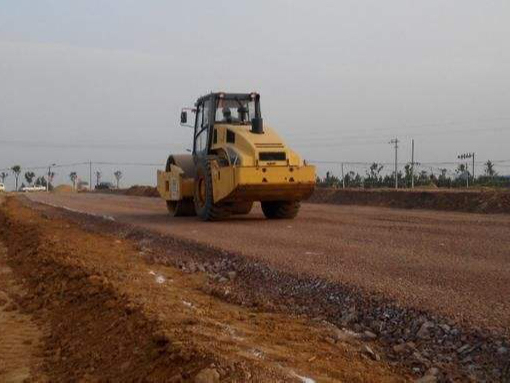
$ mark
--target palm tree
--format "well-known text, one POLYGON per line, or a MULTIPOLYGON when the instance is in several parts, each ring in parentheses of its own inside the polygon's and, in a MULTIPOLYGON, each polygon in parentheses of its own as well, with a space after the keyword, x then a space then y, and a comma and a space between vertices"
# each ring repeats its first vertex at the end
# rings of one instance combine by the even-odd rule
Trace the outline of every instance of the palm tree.
POLYGON ((460 177, 466 177, 466 173, 468 176, 469 172, 466 164, 460 163, 462 164, 458 164, 456 171, 456 173, 458 173, 460 177))
POLYGON ((56 174, 55 172, 49 171, 48 173, 48 177, 47 190, 49 191, 53 190, 53 187, 52 183, 54 178, 56 174))
POLYGON ((116 179, 117 185, 117 189, 119 189, 120 180, 122 177, 123 176, 122 171, 118 170, 114 172, 114 175, 116 179))
POLYGON ((497 175, 497 173, 494 168, 494 164, 492 161, 488 160, 485 164, 485 173, 487 176, 492 178, 497 175))
POLYGON ((78 177, 76 171, 75 173, 74 171, 70 173, 69 176, 70 179, 73 184, 73 189, 76 189, 76 181, 78 177))
POLYGON ((21 171, 21 166, 19 165, 15 165, 11 167, 11 171, 12 171, 15 177, 15 191, 19 190, 18 189, 18 184, 19 178, 21 171))
POLYGON ((9 177, 8 176, 8 173, 3 171, 3 172, 0 173, 0 178, 2 181, 2 183, 5 183, 5 178, 9 177))
POLYGON ((26 180, 29 185, 32 185, 33 180, 35 177, 36 176, 34 172, 30 171, 26 171, 24 175, 26 180))

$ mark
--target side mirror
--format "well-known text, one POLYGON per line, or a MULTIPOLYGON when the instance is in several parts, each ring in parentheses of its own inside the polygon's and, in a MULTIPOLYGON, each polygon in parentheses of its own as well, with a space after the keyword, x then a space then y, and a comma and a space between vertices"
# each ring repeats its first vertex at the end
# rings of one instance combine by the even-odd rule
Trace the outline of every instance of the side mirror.
POLYGON ((181 124, 187 124, 187 113, 186 111, 182 111, 181 114, 181 124))
POLYGON ((197 110, 193 108, 182 108, 181 112, 180 121, 180 125, 185 127, 192 128, 193 130, 195 122, 197 110), (192 112, 195 116, 195 120, 192 119, 192 121, 188 122, 188 111, 192 112))

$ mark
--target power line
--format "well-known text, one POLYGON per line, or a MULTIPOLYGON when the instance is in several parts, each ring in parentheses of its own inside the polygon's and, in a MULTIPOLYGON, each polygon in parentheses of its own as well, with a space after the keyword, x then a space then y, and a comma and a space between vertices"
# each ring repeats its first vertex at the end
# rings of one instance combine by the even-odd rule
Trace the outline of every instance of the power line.
MULTIPOLYGON (((162 166, 166 165, 163 163, 146 163, 138 162, 140 163, 134 162, 101 162, 103 161, 93 162, 88 161, 86 162, 81 162, 61 164, 55 164, 52 168, 66 168, 87 165, 100 165, 123 166, 146 166, 151 167, 162 166)), ((48 166, 21 166, 22 170, 46 170, 48 166)), ((3 168, 5 169, 0 169, 0 171, 11 171, 11 168, 3 168)))
MULTIPOLYGON (((349 146, 385 144, 388 138, 392 136, 396 130, 410 129, 410 126, 393 129, 375 129, 377 132, 385 130, 386 134, 374 139, 373 132, 369 131, 365 134, 347 135, 341 133, 337 131, 330 133, 335 133, 335 137, 331 138, 326 137, 325 132, 321 132, 321 136, 316 138, 288 139, 293 146, 304 148, 309 147, 317 147, 322 148, 326 147, 349 146)), ((12 146, 34 148, 73 149, 108 149, 131 150, 152 150, 157 149, 166 150, 169 148, 182 148, 183 145, 164 143, 68 143, 39 142, 22 140, 0 140, 0 144, 4 144, 12 146)), ((484 133, 498 131, 510 131, 510 126, 448 130, 444 129, 444 125, 438 124, 425 124, 423 125, 416 125, 413 127, 420 127, 433 126, 442 127, 441 131, 431 132, 405 133, 400 132, 399 135, 407 137, 444 135, 462 133, 484 133)), ((492 119, 495 120, 510 120, 510 118, 505 118, 492 119)), ((453 122, 452 125, 460 125, 453 122)))
MULTIPOLYGON (((510 121, 510 117, 506 116, 504 117, 500 117, 480 119, 459 121, 449 121, 410 125, 404 124, 398 127, 392 126, 391 128, 383 127, 374 128, 374 127, 367 128, 357 127, 356 130, 357 132, 364 131, 368 134, 373 134, 382 131, 391 132, 397 132, 401 135, 404 134, 400 131, 405 130, 421 129, 429 127, 439 127, 443 129, 448 126, 455 126, 484 123, 500 121, 510 121)), ((339 132, 335 127, 334 129, 321 129, 322 134, 339 132)), ((350 122, 341 122, 342 125, 350 125, 350 122)))
POLYGON ((36 148, 65 149, 115 149, 144 150, 176 148, 181 148, 181 145, 166 143, 91 143, 62 143, 42 142, 38 141, 38 142, 22 140, 0 140, 0 144, 4 144, 17 147, 36 148))
MULTIPOLYGON (((98 165, 102 165, 123 166, 163 166, 166 164, 162 163, 152 163, 132 162, 114 162, 96 161, 92 161, 92 164, 98 165)), ((85 164, 89 164, 89 162, 85 162, 87 163, 82 163, 85 164)))
MULTIPOLYGON (((324 164, 335 164, 339 165, 343 163, 347 165, 370 165, 375 162, 379 164, 386 165, 393 165, 395 162, 380 162, 376 161, 364 162, 359 161, 325 160, 308 160, 309 163, 324 164)), ((457 162, 453 161, 446 161, 442 162, 420 162, 420 164, 425 165, 458 165, 458 160, 457 162)), ((503 163, 510 162, 510 158, 505 160, 491 160, 492 163, 503 163)), ((475 161, 475 164, 482 165, 486 164, 486 161, 475 161)), ((398 162, 398 166, 408 164, 408 162, 398 162)), ((419 164, 416 161, 415 164, 419 164)))
MULTIPOLYGON (((294 139, 288 140, 293 146, 300 147, 326 147, 363 145, 366 144, 385 144, 387 139, 394 135, 395 132, 388 130, 386 134, 375 139, 373 134, 344 136, 340 134, 330 138, 322 134, 321 136, 315 139, 294 139), (321 143, 326 142, 326 144, 321 143)), ((488 128, 460 129, 450 131, 443 129, 441 131, 431 132, 407 133, 399 133, 400 136, 409 137, 423 137, 447 135, 463 133, 483 133, 501 131, 510 131, 510 127, 504 126, 506 127, 488 128)))

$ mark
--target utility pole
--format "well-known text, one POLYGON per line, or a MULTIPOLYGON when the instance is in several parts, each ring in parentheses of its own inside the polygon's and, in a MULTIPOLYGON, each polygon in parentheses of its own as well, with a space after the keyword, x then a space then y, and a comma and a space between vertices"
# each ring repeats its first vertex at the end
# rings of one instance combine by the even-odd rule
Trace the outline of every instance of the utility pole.
POLYGON ((473 151, 472 156, 472 173, 473 181, 472 183, 474 187, 475 179, 475 154, 473 151))
MULTIPOLYGON (((475 176, 475 152, 471 152, 473 153, 467 153, 459 155, 458 156, 457 158, 462 160, 471 158, 472 160, 472 178, 473 184, 474 186, 475 176)), ((468 163, 467 161, 465 165, 466 169, 466 186, 469 187, 469 178, 468 163)))
POLYGON ((469 176, 468 167, 468 163, 466 162, 466 187, 469 188, 469 176))
POLYGON ((91 192, 92 188, 92 161, 89 161, 89 189, 91 192))
POLYGON ((344 170, 344 165, 345 164, 341 163, 341 167, 342 181, 342 185, 343 189, 345 189, 345 185, 344 170))
POLYGON ((398 189, 398 149, 398 145, 399 141, 398 138, 394 138, 396 139, 393 139, 388 143, 393 144, 394 144, 395 154, 395 189, 398 189))
POLYGON ((101 179, 102 174, 100 170, 97 170, 96 173, 96 188, 99 184, 101 179))
POLYGON ((411 188, 414 189, 414 139, 412 139, 412 154, 411 171, 411 188))

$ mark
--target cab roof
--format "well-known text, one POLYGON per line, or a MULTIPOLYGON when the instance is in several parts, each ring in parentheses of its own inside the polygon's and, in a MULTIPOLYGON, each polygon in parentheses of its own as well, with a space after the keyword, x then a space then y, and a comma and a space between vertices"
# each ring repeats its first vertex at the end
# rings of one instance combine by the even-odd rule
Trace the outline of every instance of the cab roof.
POLYGON ((216 92, 212 92, 208 94, 200 97, 199 97, 195 104, 198 104, 209 99, 223 98, 224 99, 236 99, 240 100, 245 99, 259 98, 260 96, 259 94, 255 92, 247 93, 238 93, 216 92))

